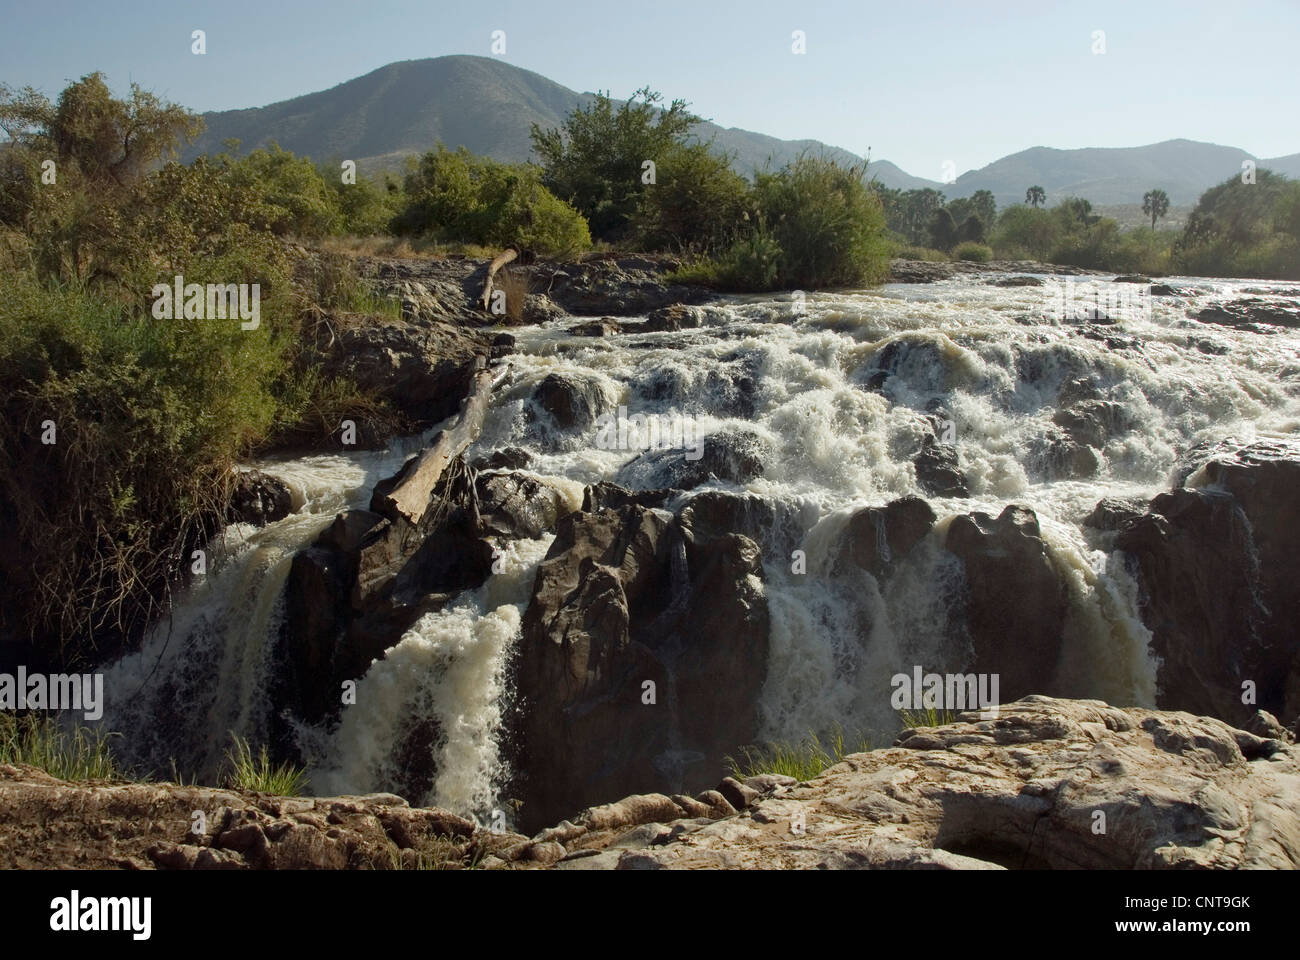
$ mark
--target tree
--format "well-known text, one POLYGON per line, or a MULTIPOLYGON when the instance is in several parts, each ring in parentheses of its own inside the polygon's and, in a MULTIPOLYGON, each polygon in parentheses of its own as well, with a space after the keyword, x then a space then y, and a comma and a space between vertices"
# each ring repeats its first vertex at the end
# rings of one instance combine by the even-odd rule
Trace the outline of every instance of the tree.
POLYGON ((605 241, 624 238, 646 185, 647 160, 658 166, 670 162, 670 155, 687 146, 692 127, 701 121, 683 100, 674 100, 666 109, 659 106, 663 96, 645 87, 616 108, 607 93, 598 93, 593 101, 570 112, 561 128, 541 129, 536 123, 531 126, 531 140, 543 167, 542 183, 561 199, 570 202, 589 222, 592 234, 605 241))
POLYGON ((1152 189, 1143 196, 1143 213, 1151 217, 1152 229, 1155 229, 1157 219, 1166 215, 1169 208, 1169 200, 1167 194, 1162 189, 1152 189))
POLYGON ((948 207, 940 207, 932 216, 929 227, 929 233, 930 245, 936 249, 948 251, 957 243, 958 228, 948 207))
POLYGON ((1046 199, 1046 195, 1044 190, 1041 186, 1035 185, 1027 189, 1025 202, 1035 208, 1037 208, 1045 203, 1046 199))
POLYGON ((650 249, 674 249, 678 251, 712 252, 729 245, 735 240, 749 200, 750 183, 732 169, 729 158, 712 150, 709 144, 693 143, 670 152, 662 164, 658 164, 656 182, 643 190, 631 225, 641 243, 650 249))

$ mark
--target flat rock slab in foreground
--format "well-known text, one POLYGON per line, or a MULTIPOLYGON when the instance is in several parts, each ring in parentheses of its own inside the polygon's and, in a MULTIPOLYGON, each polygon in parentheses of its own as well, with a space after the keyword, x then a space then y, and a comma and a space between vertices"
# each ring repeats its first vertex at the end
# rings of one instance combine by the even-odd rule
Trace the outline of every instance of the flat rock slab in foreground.
POLYGON ((1005 706, 994 721, 966 713, 953 725, 904 731, 893 748, 852 755, 809 783, 773 775, 724 782, 696 797, 644 794, 590 809, 531 838, 480 829, 444 810, 411 808, 397 796, 291 798, 171 784, 69 783, 27 767, 0 765, 0 868, 393 868, 435 866, 584 869, 691 868, 969 868, 1294 868, 1300 865, 1300 752, 1287 732, 1262 712, 1251 722, 1265 737, 1194 715, 1033 696, 1005 706), (193 832, 195 810, 204 810, 204 830, 193 832))
POLYGON ((572 828, 588 828, 569 838, 559 868, 1120 868, 1294 868, 1300 865, 1300 751, 1293 745, 1232 728, 1221 721, 1180 713, 1112 708, 1101 702, 1030 697, 1003 707, 997 720, 982 721, 972 714, 951 725, 905 731, 894 748, 853 755, 809 783, 769 776, 727 786, 748 788, 743 811, 716 821, 685 818, 653 825, 618 824, 657 804, 652 797, 633 798, 583 813, 572 828))

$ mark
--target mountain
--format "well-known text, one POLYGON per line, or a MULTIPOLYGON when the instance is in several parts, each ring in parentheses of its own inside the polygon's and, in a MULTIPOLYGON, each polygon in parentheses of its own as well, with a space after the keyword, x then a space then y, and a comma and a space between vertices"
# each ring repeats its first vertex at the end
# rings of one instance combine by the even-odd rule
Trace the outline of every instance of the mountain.
MULTIPOLYGON (((319 160, 354 159, 364 171, 399 170, 405 157, 428 149, 438 141, 505 161, 523 161, 531 156, 530 124, 557 127, 573 108, 594 98, 590 93, 577 93, 536 73, 491 58, 459 55, 393 63, 330 89, 257 108, 205 113, 206 130, 182 156, 184 160, 222 150, 225 139, 238 138, 245 151, 274 140, 287 150, 319 160)), ((694 132, 734 157, 734 167, 747 174, 769 162, 777 168, 806 150, 850 162, 861 162, 862 157, 814 140, 787 141, 749 131, 702 122, 694 132)), ((925 183, 887 162, 872 162, 870 170, 886 184, 906 189, 925 183)))
MULTIPOLYGON (((530 124, 557 127, 574 107, 591 101, 593 94, 575 92, 536 73, 487 57, 459 55, 393 63, 327 90, 260 107, 204 114, 206 130, 182 158, 220 151, 226 138, 239 138, 245 151, 274 139, 285 149, 323 161, 355 159, 362 171, 399 170, 407 156, 426 150, 438 141, 506 161, 523 161, 531 156, 530 124)), ((867 170, 886 186, 901 189, 934 188, 951 198, 969 196, 981 188, 992 191, 1000 206, 1021 202, 1029 185, 1043 186, 1050 204, 1070 195, 1085 197, 1098 206, 1140 203, 1143 193, 1156 186, 1166 191, 1174 207, 1193 205, 1204 190, 1240 172, 1242 160, 1257 158, 1238 148, 1181 139, 1138 147, 1062 149, 1037 146, 1002 158, 978 170, 968 171, 949 184, 912 176, 887 160, 873 160, 867 170)), ((814 140, 784 140, 754 132, 702 122, 694 133, 731 155, 737 171, 748 174, 769 164, 777 168, 807 150, 847 162, 861 162, 862 158, 846 150, 814 140)), ((1300 178, 1300 154, 1255 162, 1260 166, 1300 178)))

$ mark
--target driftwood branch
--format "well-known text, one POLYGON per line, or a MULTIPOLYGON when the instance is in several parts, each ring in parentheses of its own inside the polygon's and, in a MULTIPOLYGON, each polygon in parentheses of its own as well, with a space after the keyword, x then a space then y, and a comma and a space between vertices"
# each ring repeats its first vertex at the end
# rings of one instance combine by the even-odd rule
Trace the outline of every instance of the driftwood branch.
POLYGON ((449 464, 476 440, 482 429, 491 391, 505 378, 507 371, 487 369, 485 358, 480 357, 466 397, 462 402, 460 414, 455 423, 437 433, 429 446, 404 467, 390 490, 382 494, 377 490, 372 509, 394 520, 398 515, 417 525, 429 507, 433 490, 449 464))
POLYGON ((490 302, 495 276, 500 268, 516 259, 518 252, 512 248, 504 251, 496 256, 489 265, 481 300, 481 306, 484 311, 490 311, 490 302))

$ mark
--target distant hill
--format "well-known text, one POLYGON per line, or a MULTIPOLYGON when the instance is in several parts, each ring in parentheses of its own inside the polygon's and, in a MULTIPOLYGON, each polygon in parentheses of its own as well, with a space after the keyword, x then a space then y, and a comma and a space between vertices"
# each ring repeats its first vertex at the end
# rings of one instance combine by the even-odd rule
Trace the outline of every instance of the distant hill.
MULTIPOLYGON (((292 152, 319 160, 354 159, 363 171, 398 170, 407 156, 427 150, 438 141, 508 162, 531 158, 530 124, 557 127, 574 107, 592 100, 593 94, 574 92, 538 74, 489 57, 446 56, 437 58, 393 63, 330 89, 262 107, 205 113, 206 130, 182 156, 187 161, 200 154, 220 152, 226 139, 238 138, 245 152, 273 140, 292 152)), ((695 134, 733 156, 736 169, 747 175, 769 163, 778 168, 807 150, 844 161, 862 162, 861 156, 814 140, 784 140, 754 132, 706 123, 697 126, 695 134)), ((907 188, 929 184, 884 161, 872 163, 869 170, 888 186, 907 188)))
MULTIPOLYGON (((393 63, 330 89, 257 108, 206 113, 206 131, 183 155, 185 159, 222 150, 225 139, 238 138, 246 151, 274 139, 284 148, 319 161, 354 159, 363 171, 400 170, 405 158, 428 149, 438 141, 509 162, 531 158, 530 124, 557 127, 574 107, 590 101, 592 94, 575 92, 536 73, 493 58, 459 55, 393 63)), ((934 188, 955 199, 985 188, 993 192, 1000 206, 1022 201, 1029 185, 1042 185, 1051 204, 1068 195, 1085 197, 1098 206, 1140 204, 1143 193, 1155 186, 1165 190, 1174 206, 1191 206, 1204 190, 1241 171, 1241 160, 1255 158, 1240 148, 1183 140, 1172 140, 1141 147, 1062 149, 1035 147, 1004 157, 949 184, 912 176, 886 160, 872 160, 868 170, 886 186, 901 189, 934 188)), ((777 168, 806 151, 858 163, 862 158, 846 150, 813 140, 782 140, 759 133, 704 122, 695 134, 733 156, 735 169, 747 175, 769 163, 777 168)), ((1256 163, 1289 176, 1300 177, 1300 153, 1256 163)))

